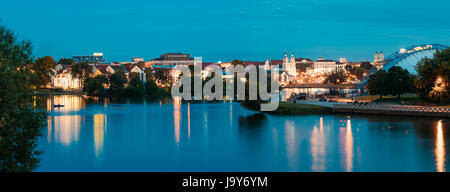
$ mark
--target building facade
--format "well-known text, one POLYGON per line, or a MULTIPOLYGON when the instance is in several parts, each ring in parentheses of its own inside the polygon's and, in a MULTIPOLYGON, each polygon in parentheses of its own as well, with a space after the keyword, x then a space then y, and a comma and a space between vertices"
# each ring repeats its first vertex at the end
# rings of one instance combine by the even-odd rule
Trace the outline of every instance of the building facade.
POLYGON ((291 55, 290 60, 288 57, 286 51, 283 59, 282 68, 283 72, 284 71, 290 76, 295 79, 297 77, 296 62, 295 58, 292 52, 291 55))
POLYGON ((103 53, 94 53, 93 55, 87 56, 72 56, 73 62, 76 63, 88 63, 105 64, 106 62, 106 61, 103 57, 103 53))
POLYGON ((168 53, 160 56, 160 58, 156 58, 150 61, 145 62, 145 67, 148 68, 152 67, 154 65, 193 65, 195 61, 193 57, 192 59, 189 54, 175 53, 168 53))
POLYGON ((83 88, 82 87, 81 81, 77 78, 73 78, 72 73, 71 75, 70 69, 65 69, 60 71, 55 75, 55 76, 53 80, 53 87, 57 88, 61 88, 65 90, 79 89, 83 88))
POLYGON ((316 61, 315 60, 314 65, 313 69, 312 69, 314 73, 323 73, 327 74, 333 72, 338 67, 342 67, 341 65, 337 65, 337 62, 333 60, 325 59, 321 57, 316 61))

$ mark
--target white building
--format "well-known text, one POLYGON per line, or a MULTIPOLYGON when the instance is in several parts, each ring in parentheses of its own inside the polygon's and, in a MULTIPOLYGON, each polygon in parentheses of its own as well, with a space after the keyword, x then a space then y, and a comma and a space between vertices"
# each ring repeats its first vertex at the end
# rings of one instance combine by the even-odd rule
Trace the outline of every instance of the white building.
POLYGON ((81 81, 77 78, 73 78, 71 73, 70 70, 62 70, 56 74, 53 80, 53 87, 58 88, 62 88, 65 90, 77 89, 81 89, 82 88, 81 81))
POLYGON ((313 73, 323 73, 327 74, 332 72, 338 68, 342 68, 343 69, 345 68, 345 64, 337 64, 337 62, 333 60, 330 60, 324 59, 321 57, 316 61, 314 62, 314 66, 312 70, 313 73))

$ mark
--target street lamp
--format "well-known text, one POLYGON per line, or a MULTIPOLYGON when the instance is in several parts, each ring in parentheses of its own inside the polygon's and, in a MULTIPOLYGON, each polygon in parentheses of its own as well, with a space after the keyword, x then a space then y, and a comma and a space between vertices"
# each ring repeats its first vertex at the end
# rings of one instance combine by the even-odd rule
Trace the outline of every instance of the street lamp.
POLYGON ((443 105, 443 101, 442 97, 445 91, 446 91, 446 87, 445 83, 442 78, 443 77, 439 77, 436 79, 435 86, 432 91, 433 94, 439 94, 440 98, 441 107, 443 105))

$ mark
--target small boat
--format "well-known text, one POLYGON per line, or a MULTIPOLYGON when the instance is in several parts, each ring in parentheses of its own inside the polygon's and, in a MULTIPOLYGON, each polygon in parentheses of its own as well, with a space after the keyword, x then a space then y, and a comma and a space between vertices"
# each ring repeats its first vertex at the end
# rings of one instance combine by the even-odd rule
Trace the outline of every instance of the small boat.
POLYGON ((56 108, 63 107, 64 107, 64 105, 58 104, 53 106, 56 108))

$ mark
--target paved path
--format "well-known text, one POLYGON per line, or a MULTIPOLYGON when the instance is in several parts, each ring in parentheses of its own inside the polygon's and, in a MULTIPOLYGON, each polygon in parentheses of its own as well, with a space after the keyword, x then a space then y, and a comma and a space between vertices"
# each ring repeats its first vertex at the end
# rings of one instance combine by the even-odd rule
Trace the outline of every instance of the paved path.
POLYGON ((356 113, 375 114, 401 115, 426 116, 450 117, 450 108, 446 107, 428 106, 406 105, 397 105, 381 103, 355 104, 351 103, 349 104, 345 103, 331 102, 324 102, 309 100, 297 100, 296 103, 301 104, 310 104, 328 107, 332 108, 334 112, 356 113))

